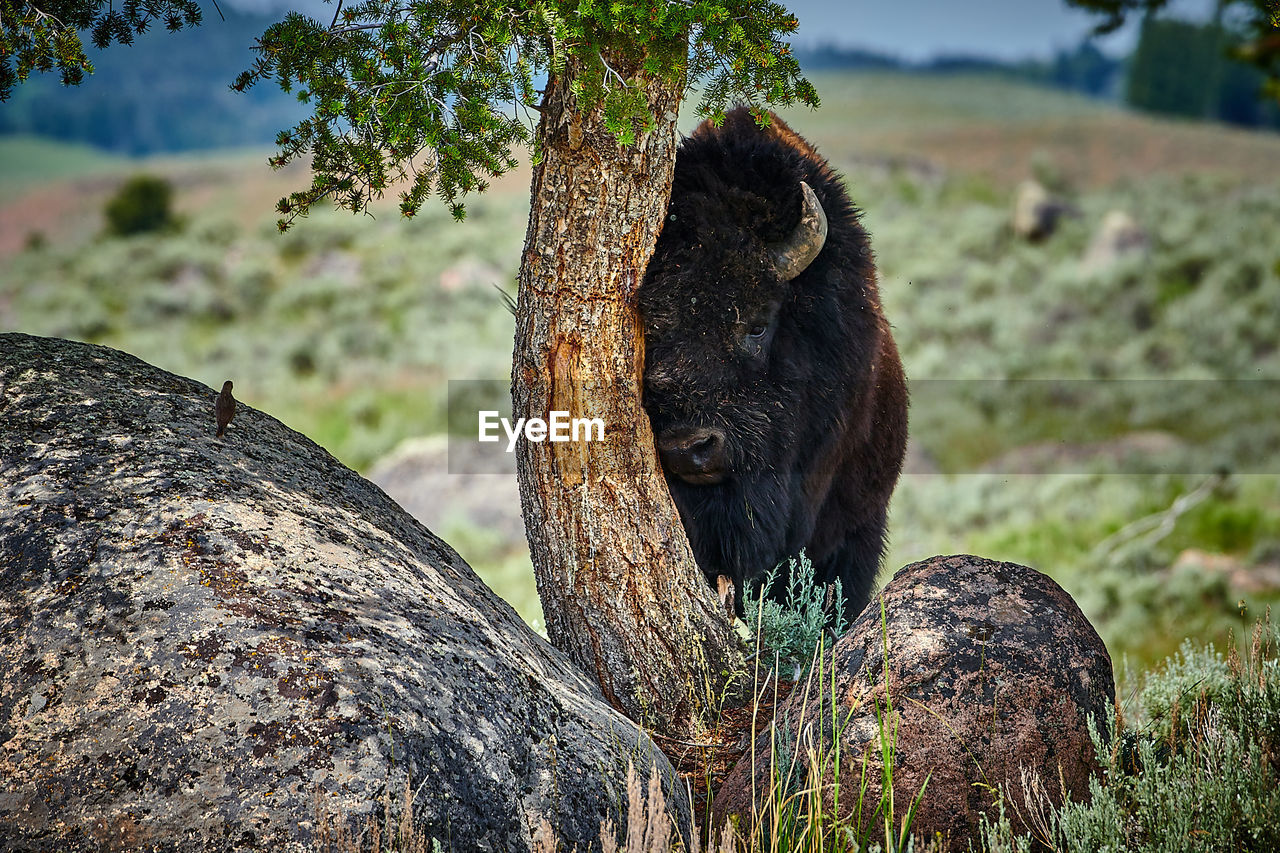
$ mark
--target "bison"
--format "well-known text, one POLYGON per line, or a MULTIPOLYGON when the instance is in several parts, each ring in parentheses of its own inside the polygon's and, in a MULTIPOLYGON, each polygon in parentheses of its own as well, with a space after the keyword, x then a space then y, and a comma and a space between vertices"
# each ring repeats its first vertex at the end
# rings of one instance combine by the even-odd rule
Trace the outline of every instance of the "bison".
MULTIPOLYGON (((907 392, 899 355, 880 304, 873 255, 867 234, 841 180, 814 148, 775 116, 762 128, 746 108, 729 112, 720 127, 705 121, 679 147, 669 210, 637 298, 645 332, 644 405, 651 420, 662 468, 700 568, 712 583, 722 574, 734 582, 739 611, 746 588, 757 589, 767 572, 804 549, 821 583, 841 582, 848 617, 860 612, 867 602, 885 550, 887 508, 902 467, 907 431, 907 392)), ((781 599, 786 584, 780 581, 766 594, 781 599)))

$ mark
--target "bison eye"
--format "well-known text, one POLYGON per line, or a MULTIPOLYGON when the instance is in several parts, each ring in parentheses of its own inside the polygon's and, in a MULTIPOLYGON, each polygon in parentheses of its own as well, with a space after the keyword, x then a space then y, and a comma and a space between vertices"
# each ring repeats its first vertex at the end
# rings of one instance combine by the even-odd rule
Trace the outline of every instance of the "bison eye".
POLYGON ((767 351, 772 330, 772 323, 763 320, 759 320, 752 323, 743 330, 745 334, 741 341, 740 346, 745 353, 754 358, 761 358, 767 351))

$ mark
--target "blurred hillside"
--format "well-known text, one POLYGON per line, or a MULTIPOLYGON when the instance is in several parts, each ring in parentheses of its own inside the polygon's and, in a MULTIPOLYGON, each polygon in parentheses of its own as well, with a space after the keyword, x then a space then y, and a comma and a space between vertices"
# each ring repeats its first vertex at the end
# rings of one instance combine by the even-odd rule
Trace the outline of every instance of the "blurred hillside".
MULTIPOLYGON (((911 467, 893 501, 889 569, 937 553, 966 551, 1031 564, 1053 575, 1076 596, 1115 653, 1147 663, 1173 650, 1184 636, 1212 637, 1280 599, 1280 454, 1271 383, 1220 398, 1186 392, 1241 379, 1280 379, 1280 136, 1145 117, 1091 99, 986 76, 885 73, 817 75, 824 108, 784 116, 843 172, 874 239, 887 314, 914 386, 911 467), (1014 236, 1009 224, 1016 184, 1035 175, 1074 210, 1049 239, 1032 244, 1014 236), (1104 218, 1118 210, 1142 228, 1145 248, 1101 264, 1086 260, 1104 218), (1117 379, 1152 381, 1140 412, 1112 393, 1117 379), (1046 399, 1028 379, 1076 379, 1070 400, 1046 399)), ((448 379, 500 379, 508 374, 514 323, 495 287, 512 293, 527 214, 528 172, 511 175, 469 204, 466 223, 453 224, 442 205, 407 223, 386 203, 371 217, 317 214, 282 236, 274 230, 273 200, 308 180, 305 172, 270 172, 263 151, 129 161, 44 143, 0 139, 0 327, 109 344, 214 387, 231 377, 244 404, 268 411, 364 472, 407 439, 444 432, 448 379), (181 228, 127 239, 102 237, 102 207, 118 186, 140 168, 174 184, 181 228)), ((427 520, 530 620, 538 614, 527 558, 515 527, 454 513, 427 520)), ((464 488, 444 471, 437 440, 433 488, 464 488)), ((481 501, 518 517, 518 502, 496 490, 481 501)), ((472 506, 462 497, 438 505, 472 506)))
POLYGON ((15 89, 9 101, 0 102, 0 135, 35 136, 85 144, 114 154, 135 155, 270 144, 279 132, 305 115, 302 105, 275 86, 259 86, 239 94, 228 88, 238 74, 252 66, 254 41, 278 17, 244 14, 227 4, 221 17, 209 7, 200 26, 171 33, 158 25, 136 38, 134 45, 96 49, 86 40, 86 53, 96 70, 77 87, 63 87, 56 74, 36 74, 15 89))
POLYGON ((927 75, 983 75, 1074 92, 1102 99, 1115 100, 1120 98, 1126 63, 1124 59, 1106 54, 1087 38, 1071 50, 1060 50, 1047 59, 1029 59, 1018 61, 997 60, 990 57, 942 54, 924 61, 912 62, 878 51, 821 44, 797 50, 797 59, 807 72, 839 71, 889 71, 927 75))
POLYGON ((934 77, 977 74, 1078 93, 1158 115, 1178 116, 1198 120, 1213 120, 1244 127, 1280 129, 1280 102, 1264 94, 1265 76, 1260 69, 1240 61, 1232 55, 1233 46, 1248 37, 1234 30, 1230 20, 1195 22, 1166 16, 1144 17, 1136 49, 1128 56, 1109 56, 1087 38, 1070 50, 1058 50, 1051 57, 1009 61, 978 55, 941 55, 914 63, 872 50, 819 46, 798 51, 797 56, 806 71, 894 71, 934 77))

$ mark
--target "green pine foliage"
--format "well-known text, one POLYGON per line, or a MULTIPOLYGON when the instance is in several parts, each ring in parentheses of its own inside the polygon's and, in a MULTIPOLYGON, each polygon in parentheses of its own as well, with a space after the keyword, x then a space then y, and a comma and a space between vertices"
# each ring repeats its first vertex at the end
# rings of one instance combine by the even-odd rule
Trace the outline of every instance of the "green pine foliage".
POLYGON ((583 106, 602 106, 607 126, 624 146, 653 124, 639 81, 659 77, 681 86, 697 82, 705 86, 701 114, 721 114, 731 101, 752 104, 818 103, 815 89, 804 79, 785 39, 799 22, 780 5, 766 0, 703 0, 681 3, 560 0, 513 4, 482 0, 422 0, 408 5, 388 0, 366 0, 345 6, 339 1, 328 24, 295 12, 265 32, 258 47, 258 61, 233 84, 239 90, 271 80, 309 106, 312 114, 279 135, 275 168, 311 156, 314 176, 311 186, 279 202, 281 230, 323 198, 359 213, 396 183, 408 185, 400 193, 402 215, 413 217, 432 193, 448 205, 455 218, 463 217, 462 195, 487 189, 489 179, 516 167, 515 148, 531 143, 540 97, 536 81, 570 87, 583 106))
MULTIPOLYGON (((294 11, 261 35, 253 67, 239 75, 232 87, 241 92, 260 82, 273 82, 307 108, 305 117, 276 137, 278 151, 269 161, 277 169, 298 160, 311 161, 312 183, 278 202, 280 231, 322 199, 359 213, 395 186, 403 216, 416 216, 427 198, 435 194, 458 220, 466 213, 460 199, 517 166, 516 151, 532 142, 543 84, 569 86, 583 108, 602 108, 606 126, 624 146, 654 123, 641 82, 659 78, 683 91, 689 84, 703 87, 702 115, 721 115, 732 102, 756 106, 818 103, 816 91, 802 75, 786 38, 799 23, 784 7, 769 0, 694 0, 690 2, 567 0, 510 3, 493 0, 416 0, 410 4, 387 0, 337 1, 328 23, 294 11)), ((92 68, 79 36, 91 31, 94 45, 128 44, 158 19, 171 31, 200 23, 200 11, 194 0, 145 0, 116 7, 101 0, 62 0, 51 8, 25 0, 0 0, 0 101, 33 71, 60 70, 64 84, 77 85, 92 68)))

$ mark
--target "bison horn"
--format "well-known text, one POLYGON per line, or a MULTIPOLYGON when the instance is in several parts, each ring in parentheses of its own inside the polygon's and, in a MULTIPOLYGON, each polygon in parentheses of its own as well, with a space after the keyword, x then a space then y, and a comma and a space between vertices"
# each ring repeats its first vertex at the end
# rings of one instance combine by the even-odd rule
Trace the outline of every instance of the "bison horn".
POLYGON ((793 280, 806 269, 823 249, 828 232, 828 222, 824 211, 814 192, 806 182, 801 181, 802 209, 800 221, 788 239, 769 247, 770 257, 782 280, 793 280))

